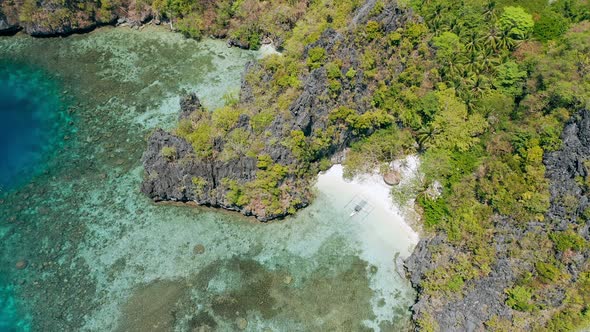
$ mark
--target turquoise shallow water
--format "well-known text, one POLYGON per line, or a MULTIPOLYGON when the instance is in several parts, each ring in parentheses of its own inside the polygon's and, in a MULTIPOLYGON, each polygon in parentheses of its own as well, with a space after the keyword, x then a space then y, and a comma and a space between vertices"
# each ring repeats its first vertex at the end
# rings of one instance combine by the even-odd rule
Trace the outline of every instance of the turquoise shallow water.
POLYGON ((31 331, 30 321, 30 317, 26 314, 18 310, 17 299, 14 294, 14 287, 10 285, 10 282, 0 277, 0 331, 4 332, 31 331))
POLYGON ((142 31, 120 28, 103 28, 88 34, 54 39, 36 39, 25 36, 0 37, 0 60, 18 62, 50 74, 60 87, 53 93, 64 105, 69 130, 58 138, 42 172, 0 196, 0 273, 11 294, 18 300, 4 306, 36 331, 140 331, 199 330, 234 331, 247 321, 246 331, 269 331, 366 330, 399 331, 407 328, 414 293, 407 282, 395 272, 394 254, 408 255, 412 244, 405 229, 388 228, 375 242, 377 219, 355 224, 341 206, 348 200, 331 181, 312 205, 293 218, 267 224, 262 224, 235 214, 190 206, 156 205, 139 193, 142 171, 140 160, 149 134, 155 127, 173 127, 179 111, 179 97, 188 91, 194 91, 211 110, 222 105, 224 94, 238 90, 244 64, 259 57, 259 53, 227 48, 221 40, 197 42, 155 27, 147 27, 142 31), (26 269, 18 270, 14 264, 23 259, 29 263, 26 269))

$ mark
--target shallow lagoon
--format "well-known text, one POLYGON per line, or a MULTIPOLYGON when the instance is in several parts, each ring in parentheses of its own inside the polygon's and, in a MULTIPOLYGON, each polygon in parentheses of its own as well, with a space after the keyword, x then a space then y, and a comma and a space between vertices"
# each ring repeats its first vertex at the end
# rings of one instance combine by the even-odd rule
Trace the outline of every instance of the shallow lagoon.
POLYGON ((66 113, 71 133, 41 166, 46 170, 16 191, 4 193, 0 199, 1 275, 9 277, 2 285, 14 287, 15 300, 9 311, 24 320, 16 330, 26 330, 28 321, 34 330, 191 330, 208 326, 214 330, 347 330, 380 329, 384 331, 396 331, 407 327, 414 294, 407 282, 396 272, 394 259, 396 252, 407 257, 417 238, 394 211, 376 213, 363 220, 353 220, 343 207, 356 189, 341 181, 337 167, 318 180, 318 199, 294 218, 264 224, 230 213, 186 206, 154 205, 138 191, 142 170, 139 162, 149 131, 158 126, 170 129, 177 117, 179 96, 186 91, 195 91, 206 106, 213 109, 223 104, 224 93, 238 91, 243 64, 261 54, 226 47, 223 42, 207 40, 199 43, 155 27, 147 27, 142 31, 120 28, 103 28, 88 34, 56 39, 35 39, 24 36, 0 38, 0 59, 37 67, 51 74, 64 90, 58 98, 69 106, 66 113), (15 262, 24 258, 30 263, 25 270, 15 270, 15 262), (376 239, 375 234, 389 219, 392 223, 376 239))

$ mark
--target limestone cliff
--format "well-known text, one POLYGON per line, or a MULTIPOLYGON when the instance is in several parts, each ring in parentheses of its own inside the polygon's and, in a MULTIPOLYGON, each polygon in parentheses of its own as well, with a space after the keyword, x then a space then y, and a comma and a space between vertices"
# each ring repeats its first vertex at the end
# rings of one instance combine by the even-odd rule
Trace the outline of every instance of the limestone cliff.
POLYGON ((127 23, 131 25, 139 25, 150 20, 153 16, 152 8, 138 1, 122 1, 118 6, 111 6, 106 3, 102 5, 98 2, 84 1, 66 1, 62 2, 50 1, 39 3, 29 1, 19 2, 6 1, 0 5, 0 34, 9 34, 21 30, 28 34, 35 36, 55 36, 88 31, 101 25, 120 23, 127 23))
MULTIPOLYGON (((217 131, 206 145, 195 148, 187 141, 206 124, 212 123, 210 112, 200 109, 196 96, 190 96, 183 100, 180 118, 194 131, 187 135, 176 135, 158 130, 149 138, 147 150, 143 158, 146 174, 141 190, 155 200, 192 201, 202 205, 221 207, 254 216, 263 221, 287 215, 309 204, 312 198, 312 184, 319 169, 319 162, 328 160, 356 139, 359 134, 345 125, 335 125, 329 114, 339 107, 345 106, 361 115, 374 109, 369 99, 375 88, 367 85, 361 62, 362 53, 353 25, 342 30, 326 29, 316 41, 304 46, 302 58, 306 59, 313 50, 323 50, 326 62, 332 59, 344 64, 338 70, 340 74, 329 73, 324 65, 311 66, 297 77, 301 83, 293 96, 294 89, 286 89, 292 101, 283 109, 277 109, 277 101, 282 95, 269 97, 269 91, 273 91, 274 77, 278 74, 262 64, 253 62, 247 65, 240 93, 240 103, 234 108, 241 113, 231 128, 217 131), (266 108, 273 109, 270 122, 262 128, 254 128, 253 119, 268 113, 266 108), (335 81, 340 89, 336 94, 332 86, 335 81), (202 150, 212 149, 203 156, 202 150), (236 141, 236 137, 242 137, 242 143, 236 141), (254 85, 247 77, 254 77, 254 85)), ((376 14, 367 9, 375 5, 375 1, 369 1, 355 11, 354 20, 363 27, 370 18, 383 24, 384 33, 389 33, 415 19, 409 10, 402 10, 391 4, 376 14)), ((373 129, 369 127, 364 134, 370 134, 373 129)))
MULTIPOLYGON (((150 137, 148 141, 148 147, 143 156, 143 161, 146 174, 141 190, 148 196, 157 201, 195 202, 201 205, 219 207, 240 212, 246 215, 255 215, 261 222, 286 215, 285 211, 276 212, 270 211, 263 204, 242 206, 233 198, 229 197, 231 193, 235 195, 245 183, 254 180, 259 169, 256 158, 249 156, 243 156, 226 160, 219 158, 198 158, 195 154, 194 148, 184 139, 171 133, 158 129, 150 137), (169 148, 170 154, 162 152, 169 148)), ((286 177, 276 185, 291 188, 284 199, 290 201, 297 201, 295 208, 302 208, 310 202, 311 194, 305 185, 295 185, 296 180, 291 177, 286 177)), ((193 114, 200 112, 207 114, 208 111, 202 109, 199 101, 196 95, 192 94, 181 100, 181 108, 180 119, 185 119, 193 114)), ((268 146, 265 151, 276 160, 287 164, 294 161, 292 156, 282 145, 268 146)), ((236 127, 248 129, 249 124, 247 116, 241 116, 236 127)), ((214 152, 221 152, 225 143, 222 139, 216 139, 213 148, 214 152)))
MULTIPOLYGON (((515 271, 527 271, 533 276, 537 274, 535 267, 535 252, 525 252, 519 255, 513 255, 514 245, 537 235, 545 237, 550 233, 567 231, 572 225, 584 223, 585 218, 584 213, 588 207, 587 187, 580 180, 588 177, 590 170, 588 162, 590 158, 590 111, 583 110, 571 118, 565 127, 562 136, 563 145, 559 150, 547 153, 544 157, 546 168, 546 177, 550 180, 551 202, 550 208, 545 217, 547 222, 531 222, 516 228, 513 221, 498 215, 495 220, 493 240, 497 258, 488 276, 469 282, 466 286, 467 291, 463 296, 451 295, 443 302, 422 292, 421 283, 424 277, 440 263, 457 255, 466 249, 452 246, 443 234, 421 240, 406 264, 412 283, 419 293, 417 303, 413 306, 414 318, 429 317, 434 326, 443 331, 477 331, 486 329, 487 323, 493 319, 511 319, 519 312, 512 309, 505 303, 508 296, 505 290, 514 286, 523 275, 516 275, 515 271), (567 196, 575 200, 567 200, 567 196)), ((575 282, 590 254, 588 250, 575 254, 569 250, 556 253, 559 260, 567 262, 567 270, 574 276, 571 282, 575 282)), ((548 285, 539 296, 544 298, 548 307, 559 307, 566 297, 563 285, 548 285)), ((579 235, 588 240, 590 236, 587 225, 580 228, 579 235)))

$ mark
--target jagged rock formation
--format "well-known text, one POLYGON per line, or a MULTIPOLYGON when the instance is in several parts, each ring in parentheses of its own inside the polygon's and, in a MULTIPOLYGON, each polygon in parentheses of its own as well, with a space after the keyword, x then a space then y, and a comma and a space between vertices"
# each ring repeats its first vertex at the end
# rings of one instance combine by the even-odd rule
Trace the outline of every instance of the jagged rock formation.
MULTIPOLYGON (((550 181, 551 203, 549 210, 546 214, 546 222, 531 222, 521 227, 515 227, 512 221, 500 216, 496 216, 494 238, 497 259, 489 275, 468 284, 464 295, 450 296, 450 300, 442 305, 428 295, 422 293, 421 282, 425 275, 436 267, 441 260, 436 255, 441 252, 459 253, 462 249, 449 244, 444 234, 422 239, 412 254, 405 263, 412 284, 419 292, 417 303, 413 306, 414 318, 429 316, 440 331, 478 331, 486 328, 486 322, 495 317, 510 320, 515 312, 505 304, 507 297, 505 290, 514 286, 519 276, 514 271, 528 271, 535 276, 534 260, 512 257, 510 250, 513 246, 532 234, 545 235, 550 232, 567 230, 570 226, 581 222, 582 216, 589 206, 586 187, 579 180, 588 177, 590 169, 590 111, 584 110, 571 118, 564 128, 562 136, 563 145, 559 150, 547 153, 544 157, 546 168, 546 176, 550 181), (564 197, 576 197, 575 206, 571 206, 564 197)), ((567 269, 575 282, 581 269, 590 256, 587 250, 582 253, 573 254, 569 252, 567 269)), ((566 297, 563 288, 549 288, 546 291, 547 306, 558 307, 566 297)), ((578 233, 586 239, 590 239, 588 223, 578 233)), ((556 256, 562 261, 564 253, 558 252, 556 256)))
MULTIPOLYGON (((478 331, 484 329, 484 323, 493 317, 508 318, 512 317, 512 310, 504 303, 506 296, 504 290, 514 282, 515 278, 511 269, 511 262, 506 249, 512 240, 512 236, 499 235, 494 237, 494 241, 498 250, 498 258, 489 275, 470 284, 465 295, 449 294, 449 301, 442 305, 438 301, 427 294, 422 293, 420 283, 425 274, 437 267, 438 259, 434 257, 436 252, 443 247, 452 252, 460 252, 460 249, 454 248, 447 243, 445 235, 437 235, 433 237, 421 239, 411 256, 406 260, 405 265, 409 273, 411 282, 414 288, 418 290, 418 298, 416 303, 412 308, 416 320, 424 315, 431 318, 440 331, 478 331)), ((497 227, 503 230, 500 234, 513 231, 509 223, 499 218, 497 227)), ((521 236, 522 232, 513 236, 521 236)))
MULTIPOLYGON (((590 240, 590 225, 588 215, 590 204, 588 196, 590 173, 590 110, 582 110, 567 123, 564 129, 562 137, 563 144, 560 150, 546 154, 544 161, 546 168, 546 175, 551 181, 550 191, 551 195, 551 205, 546 217, 551 223, 554 230, 559 231, 565 231, 572 225, 576 224, 580 225, 578 234, 586 240, 590 240)), ((590 251, 586 250, 584 252, 573 254, 569 252, 558 252, 557 257, 562 260, 568 262, 567 266, 568 272, 577 278, 583 265, 587 263, 590 256, 590 251)))
POLYGON ((546 176, 550 179, 552 184, 550 188, 552 204, 546 216, 553 222, 557 224, 557 228, 563 230, 567 228, 568 224, 575 222, 589 205, 588 199, 585 195, 586 191, 576 179, 585 178, 589 175, 590 145, 590 111, 584 110, 572 118, 565 126, 562 137, 562 148, 557 151, 548 153, 545 157, 544 162, 546 166, 546 176), (558 204, 560 199, 567 194, 569 194, 579 198, 578 204, 575 208, 575 213, 568 212, 562 204, 558 204))
POLYGON ((17 23, 13 20, 9 18, 1 12, 0 13, 0 34, 9 34, 18 31, 19 27, 17 23))
MULTIPOLYGON (((276 213, 268 210, 263 204, 244 206, 238 205, 236 201, 227 195, 238 190, 235 186, 242 186, 246 183, 255 180, 258 169, 256 158, 247 156, 226 160, 218 158, 197 158, 193 147, 185 139, 159 129, 151 135, 148 141, 148 148, 144 154, 143 159, 146 175, 141 190, 148 196, 157 201, 195 202, 200 205, 219 207, 240 212, 246 215, 255 215, 261 222, 286 215, 284 211, 276 213), (162 153, 169 148, 170 154, 162 153)), ((293 188, 285 199, 297 202, 295 208, 306 207, 312 195, 305 186, 297 186, 293 184, 298 180, 288 176, 284 179, 280 185, 293 188)), ((192 94, 182 99, 179 119, 185 119, 195 113, 210 114, 201 105, 196 95, 192 94)), ((293 156, 281 145, 268 146, 266 151, 273 159, 278 160, 286 164, 295 162, 293 156)), ((236 127, 249 129, 249 118, 245 115, 241 115, 236 127)), ((216 152, 222 152, 225 142, 217 138, 212 149, 216 152)))
POLYGON ((46 0, 42 1, 22 0, 23 1, 0 1, 0 34, 10 34, 20 30, 35 36, 54 36, 85 32, 101 25, 125 25, 136 27, 148 22, 159 24, 165 21, 172 30, 177 30, 189 37, 198 39, 204 36, 210 36, 216 38, 228 38, 228 45, 256 49, 263 43, 273 43, 280 47, 288 31, 292 29, 299 18, 304 14, 308 4, 307 0, 290 1, 286 5, 284 1, 224 1, 196 0, 188 2, 176 1, 159 1, 123 0, 119 1, 61 0, 46 0))
MULTIPOLYGON (((339 82, 342 87, 337 95, 330 91, 328 74, 324 65, 311 69, 302 80, 302 87, 287 109, 277 111, 262 133, 255 131, 251 123, 251 117, 256 115, 265 95, 254 91, 261 88, 243 79, 240 96, 240 109, 255 110, 254 113, 242 113, 229 131, 213 139, 212 155, 205 157, 197 157, 190 144, 179 135, 175 135, 158 130, 150 137, 143 161, 147 174, 141 190, 155 200, 187 201, 239 211, 247 215, 253 215, 263 221, 293 213, 299 208, 306 206, 312 198, 311 184, 317 173, 317 163, 322 159, 328 159, 342 150, 356 138, 351 129, 339 127, 328 141, 324 136, 330 124, 329 113, 340 106, 354 107, 360 115, 372 109, 370 98, 374 88, 367 87, 360 59, 363 52, 357 42, 354 30, 339 32, 333 29, 326 29, 317 41, 305 46, 303 58, 307 58, 311 49, 322 48, 329 59, 337 59, 347 64, 341 68, 342 76, 339 82), (302 133, 302 139, 308 142, 321 139, 327 141, 310 156, 301 157, 288 143, 294 132, 302 133), (229 143, 233 133, 246 134, 252 145, 263 145, 252 154, 240 152, 237 156, 225 157, 227 150, 232 148, 229 143), (257 156, 268 156, 270 164, 279 167, 270 171, 258 164, 257 156), (266 185, 255 184, 256 180, 272 183, 274 193, 269 197, 270 188, 259 190, 266 185), (353 68, 359 68, 354 76, 344 79, 344 73, 353 68), (250 185, 255 187, 245 200, 243 194, 250 185)), ((385 33, 392 32, 414 18, 409 10, 401 10, 391 4, 372 19, 382 23, 385 33)), ((190 119, 194 125, 210 121, 211 114, 200 109, 196 96, 189 96, 182 101, 181 119, 190 119)), ((264 91, 271 83, 274 74, 260 64, 253 62, 247 65, 244 77, 254 75, 264 91)), ((363 5, 354 17, 359 24, 366 24, 369 19, 369 10, 363 5)))
MULTIPOLYGON (((252 158, 237 159, 227 162, 216 160, 200 160, 194 157, 194 148, 184 139, 159 129, 150 136, 148 143, 148 148, 144 154, 143 161, 147 176, 142 185, 141 191, 156 201, 177 201, 184 202, 193 201, 199 204, 217 207, 221 207, 231 210, 240 210, 237 206, 228 202, 225 198, 229 189, 228 187, 223 188, 222 179, 231 178, 238 178, 248 182, 254 178, 256 168, 256 159, 252 158), (194 184, 193 177, 203 181, 202 185, 194 184), (170 154, 162 153, 163 149, 170 149, 170 154)), ((178 119, 186 119, 194 112, 201 111, 206 112, 202 107, 198 97, 193 93, 181 99, 181 111, 178 119)), ((242 210, 243 214, 250 214, 250 211, 242 210)), ((217 145, 213 148, 219 150, 221 146, 217 145)))
POLYGON ((133 26, 137 26, 150 20, 153 14, 151 8, 136 1, 132 0, 123 2, 117 7, 101 8, 97 3, 91 2, 78 1, 59 3, 48 1, 38 5, 34 5, 29 2, 19 3, 7 2, 0 6, 0 34, 8 34, 21 30, 33 36, 48 36, 65 35, 88 31, 98 26, 108 24, 121 24, 126 23, 133 26))

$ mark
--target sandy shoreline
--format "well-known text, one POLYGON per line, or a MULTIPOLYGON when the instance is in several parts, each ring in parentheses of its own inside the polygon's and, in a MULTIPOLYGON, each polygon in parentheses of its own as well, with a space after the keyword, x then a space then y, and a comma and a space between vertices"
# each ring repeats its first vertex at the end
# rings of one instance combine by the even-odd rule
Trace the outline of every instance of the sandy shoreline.
MULTIPOLYGON (((317 187, 320 192, 329 195, 331 199, 350 210, 345 211, 349 216, 354 204, 348 203, 363 200, 369 201, 367 209, 371 211, 368 215, 360 213, 349 218, 358 223, 358 227, 364 231, 366 236, 372 237, 363 240, 382 241, 384 246, 391 247, 395 244, 390 239, 402 239, 414 246, 419 240, 419 236, 405 219, 400 208, 394 204, 391 195, 391 187, 385 183, 379 174, 365 174, 348 181, 343 178, 343 165, 335 165, 327 171, 320 174, 318 178, 317 187), (342 205, 345 200, 346 204, 342 205)), ((408 176, 409 172, 404 172, 403 176, 408 176)), ((410 169, 415 168, 410 165, 410 169)))
MULTIPOLYGON (((336 165, 320 175, 316 186, 321 195, 326 195, 336 209, 342 208, 336 213, 343 215, 342 219, 348 229, 348 236, 356 240, 360 249, 359 257, 370 264, 371 268, 370 287, 375 293, 371 301, 372 309, 377 318, 371 321, 365 321, 365 325, 379 331, 380 322, 389 320, 396 304, 396 298, 399 296, 391 286, 400 283, 410 284, 405 279, 403 271, 399 271, 398 256, 403 259, 407 258, 412 252, 419 240, 419 235, 406 222, 400 209, 394 204, 390 194, 391 189, 378 174, 358 176, 351 181, 346 181, 343 177, 343 165, 336 165), (369 203, 362 209, 369 213, 360 212, 351 217, 354 206, 361 200, 365 200, 369 203)), ((407 171, 416 170, 418 164, 417 159, 408 161, 407 171)), ((415 174, 415 172, 402 172, 402 176, 406 175, 406 180, 410 173, 415 174)))

